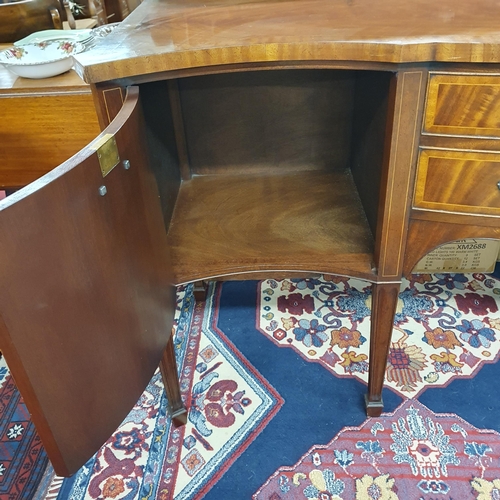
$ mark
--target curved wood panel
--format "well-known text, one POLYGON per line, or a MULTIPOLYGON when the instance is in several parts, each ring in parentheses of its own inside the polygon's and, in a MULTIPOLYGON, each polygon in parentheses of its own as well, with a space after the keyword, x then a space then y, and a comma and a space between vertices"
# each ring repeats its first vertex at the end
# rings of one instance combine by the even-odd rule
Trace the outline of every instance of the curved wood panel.
POLYGON ((89 459, 109 437, 134 405, 158 366, 169 339, 174 307, 174 293, 167 256, 166 239, 155 179, 148 166, 138 93, 135 88, 116 119, 103 134, 115 134, 121 158, 130 160, 131 168, 126 171, 120 163, 103 179, 96 152, 97 140, 50 173, 0 203, 0 345, 57 474, 65 476, 73 473, 89 459), (102 197, 98 189, 105 184, 108 192, 102 197))
POLYGON ((418 0, 407 2, 399 0, 357 1, 335 0, 285 0, 279 1, 259 0, 248 2, 240 0, 146 0, 115 31, 88 54, 82 53, 77 56, 81 71, 89 82, 97 82, 179 69, 243 63, 258 63, 284 61, 363 61, 395 63, 433 61, 470 62, 500 62, 498 23, 500 16, 500 4, 492 0, 477 0, 473 2, 418 0))
POLYGON ((406 276, 410 275, 418 262, 430 252, 436 248, 444 244, 459 240, 471 238, 483 238, 500 239, 500 228, 496 227, 488 227, 468 225, 451 224, 442 222, 438 222, 418 220, 414 220, 410 222, 408 241, 406 249, 405 259, 403 273, 406 276))

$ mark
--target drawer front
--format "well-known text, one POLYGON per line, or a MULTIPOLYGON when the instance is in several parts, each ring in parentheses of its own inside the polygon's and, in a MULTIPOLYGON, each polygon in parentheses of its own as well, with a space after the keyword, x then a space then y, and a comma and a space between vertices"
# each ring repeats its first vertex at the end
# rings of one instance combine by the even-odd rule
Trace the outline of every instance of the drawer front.
POLYGON ((431 74, 428 89, 423 132, 435 134, 469 136, 500 137, 500 76, 486 76, 431 74))
POLYGON ((442 150, 431 150, 421 149, 418 163, 414 203, 415 208, 474 214, 500 215, 500 190, 497 184, 500 182, 500 154, 442 150))

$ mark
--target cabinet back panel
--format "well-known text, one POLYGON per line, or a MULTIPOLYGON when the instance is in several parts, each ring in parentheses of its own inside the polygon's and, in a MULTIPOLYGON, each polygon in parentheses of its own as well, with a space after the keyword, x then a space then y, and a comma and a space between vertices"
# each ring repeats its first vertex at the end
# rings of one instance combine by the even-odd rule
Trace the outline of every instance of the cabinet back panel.
POLYGON ((272 71, 234 73, 187 78, 179 80, 179 84, 185 131, 192 174, 273 172, 284 169, 310 170, 345 169, 349 163, 352 114, 354 94, 354 75, 351 71, 312 70, 270 70, 272 71))

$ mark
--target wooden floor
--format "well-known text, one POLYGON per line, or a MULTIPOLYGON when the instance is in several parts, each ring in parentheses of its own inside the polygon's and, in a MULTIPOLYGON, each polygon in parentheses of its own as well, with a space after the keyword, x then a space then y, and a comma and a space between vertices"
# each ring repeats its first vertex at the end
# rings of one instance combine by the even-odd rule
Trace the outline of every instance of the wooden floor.
POLYGON ((313 171, 280 175, 226 175, 196 176, 182 183, 168 235, 169 245, 171 249, 176 283, 180 283, 209 278, 263 271, 270 277, 273 273, 300 271, 312 273, 328 273, 363 277, 372 281, 373 238, 369 228, 350 173, 344 172, 329 173, 313 171))

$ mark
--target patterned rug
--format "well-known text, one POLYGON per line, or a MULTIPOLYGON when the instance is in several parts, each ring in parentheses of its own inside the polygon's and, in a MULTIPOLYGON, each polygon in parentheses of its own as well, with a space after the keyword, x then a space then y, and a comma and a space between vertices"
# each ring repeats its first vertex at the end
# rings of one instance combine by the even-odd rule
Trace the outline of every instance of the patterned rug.
POLYGON ((416 400, 406 400, 395 412, 366 420, 360 427, 344 428, 327 446, 316 446, 310 449, 294 467, 279 469, 252 498, 261 500, 312 499, 322 500, 353 499, 421 500, 426 499, 496 499, 500 493, 500 434, 494 431, 479 430, 455 415, 434 413, 416 400))
POLYGON ((55 479, 46 498, 81 500, 110 498, 126 500, 137 499, 183 499, 200 498, 243 452, 266 425, 283 403, 279 395, 240 354, 222 332, 217 329, 217 309, 212 303, 218 296, 213 291, 205 304, 194 304, 191 288, 179 290, 176 323, 175 345, 183 398, 189 407, 189 423, 182 428, 173 428, 167 413, 167 403, 160 373, 156 373, 138 403, 118 429, 98 453, 73 477, 62 481, 55 479))
MULTIPOLYGON (((500 353, 500 315, 496 301, 500 298, 500 281, 484 274, 465 275, 459 274, 414 275, 411 281, 404 280, 399 298, 386 374, 386 386, 405 397, 416 397, 428 387, 444 387, 456 378, 471 377, 483 364, 497 361, 500 353)), ((267 280, 260 284, 260 296, 258 328, 278 346, 292 348, 307 360, 319 363, 336 376, 353 376, 367 383, 370 321, 371 288, 367 283, 359 280, 337 277, 326 277, 322 280, 317 279, 267 280)))
POLYGON ((170 427, 161 379, 157 373, 131 413, 105 446, 74 477, 62 480, 47 473, 32 500, 72 500, 111 499, 124 500, 231 499, 388 499, 448 500, 500 498, 499 400, 496 380, 500 379, 499 340, 500 319, 497 304, 500 280, 480 274, 419 276, 402 288, 388 368, 389 390, 384 389, 385 414, 376 419, 366 419, 363 400, 367 366, 370 294, 367 284, 353 279, 293 280, 254 282, 229 282, 211 287, 207 304, 194 305, 190 288, 179 290, 175 343, 183 396, 190 408, 189 421, 184 430, 170 427))
POLYGON ((27 409, 18 391, 5 363, 4 359, 0 356, 0 500, 19 500, 31 498, 38 486, 48 462, 47 457, 32 423, 27 409))

